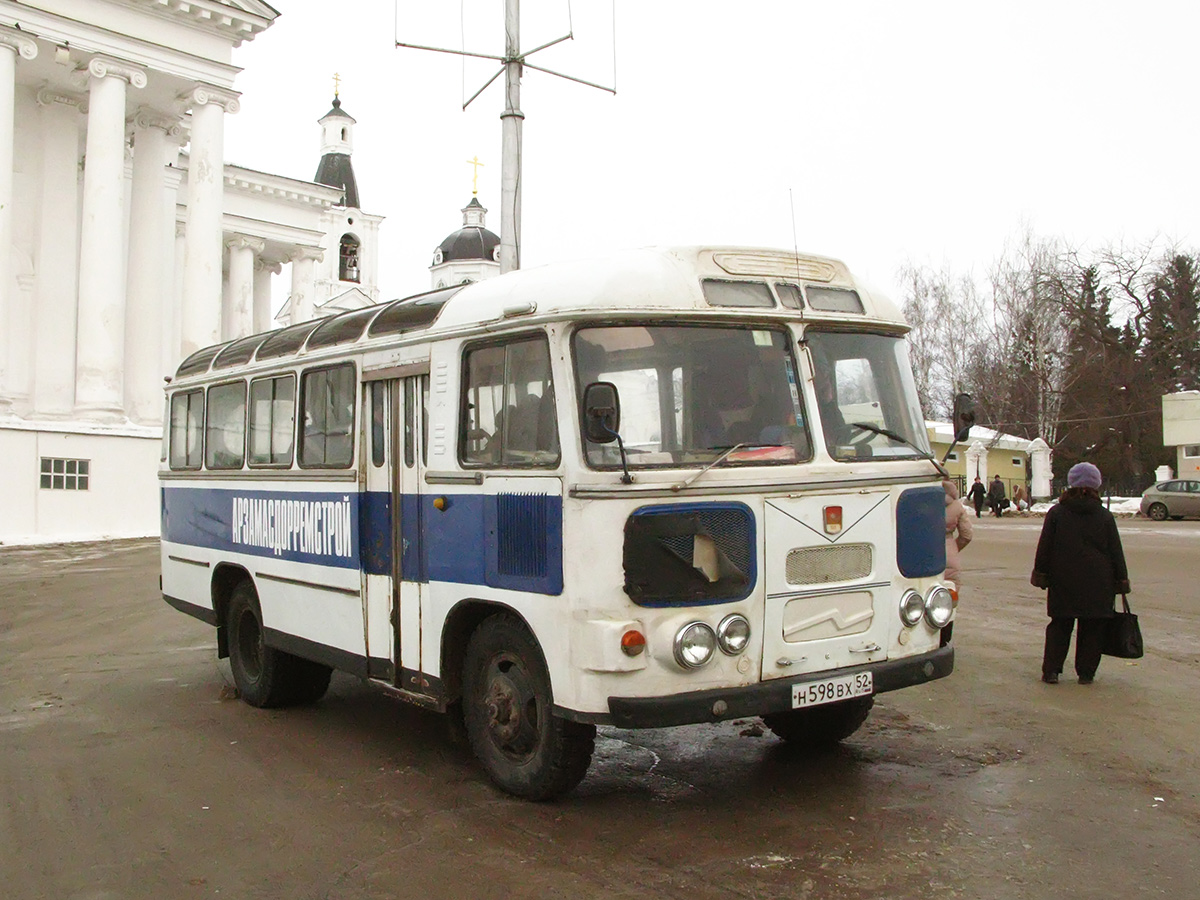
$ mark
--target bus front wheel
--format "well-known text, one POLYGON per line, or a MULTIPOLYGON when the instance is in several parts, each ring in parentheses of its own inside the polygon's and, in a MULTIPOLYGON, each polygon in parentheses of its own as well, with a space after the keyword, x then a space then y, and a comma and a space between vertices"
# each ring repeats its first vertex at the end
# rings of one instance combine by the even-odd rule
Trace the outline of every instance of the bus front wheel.
POLYGON ((244 580, 234 590, 230 599, 227 618, 231 670, 241 698, 254 707, 267 708, 317 701, 327 691, 332 671, 329 667, 296 657, 265 644, 260 608, 253 586, 244 580))
POLYGON ((762 720, 773 732, 791 746, 806 750, 817 750, 827 748, 850 736, 864 724, 873 705, 873 695, 815 707, 765 715, 762 720))
POLYGON ((484 620, 472 635, 467 648, 463 674, 463 717, 472 749, 493 781, 506 792, 526 799, 545 800, 558 796, 574 788, 586 774, 594 748, 595 726, 571 722, 553 715, 549 676, 538 645, 523 623, 511 615, 499 614, 484 620))

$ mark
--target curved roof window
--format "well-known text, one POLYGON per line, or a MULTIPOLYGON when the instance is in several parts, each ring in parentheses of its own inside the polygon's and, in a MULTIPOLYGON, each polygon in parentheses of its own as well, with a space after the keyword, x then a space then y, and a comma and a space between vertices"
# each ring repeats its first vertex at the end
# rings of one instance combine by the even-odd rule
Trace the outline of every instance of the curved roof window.
POLYGON ((297 352, 303 344, 305 339, 321 324, 321 320, 309 320, 272 333, 260 347, 256 355, 257 360, 273 359, 297 352))
POLYGON ((213 362, 213 369, 223 369, 247 363, 253 358, 255 351, 273 332, 258 333, 235 341, 227 345, 217 356, 213 362))
POLYGON ((425 294, 396 301, 386 306, 370 326, 369 335, 374 336, 398 334, 408 331, 427 327, 433 323, 448 300, 462 289, 463 285, 455 285, 448 288, 442 288, 425 294))
POLYGON ((207 371, 215 356, 228 346, 228 343, 207 347, 197 351, 184 360, 178 368, 176 373, 177 377, 202 373, 207 371))
POLYGON ((378 307, 371 307, 346 313, 323 320, 307 341, 306 347, 310 350, 318 348, 334 346, 355 341, 362 335, 368 323, 379 311, 378 307))

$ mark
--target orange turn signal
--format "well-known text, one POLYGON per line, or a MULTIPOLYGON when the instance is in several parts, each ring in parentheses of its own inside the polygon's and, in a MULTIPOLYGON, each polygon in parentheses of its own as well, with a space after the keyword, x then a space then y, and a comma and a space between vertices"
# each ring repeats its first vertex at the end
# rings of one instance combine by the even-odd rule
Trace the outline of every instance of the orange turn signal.
POLYGON ((950 592, 952 599, 952 606, 956 607, 958 603, 959 599, 959 595, 956 589, 951 588, 950 592))
POLYGON ((629 656, 634 656, 638 655, 644 651, 646 643, 645 636, 640 632, 636 630, 630 630, 623 634, 621 640, 621 648, 624 653, 629 656))

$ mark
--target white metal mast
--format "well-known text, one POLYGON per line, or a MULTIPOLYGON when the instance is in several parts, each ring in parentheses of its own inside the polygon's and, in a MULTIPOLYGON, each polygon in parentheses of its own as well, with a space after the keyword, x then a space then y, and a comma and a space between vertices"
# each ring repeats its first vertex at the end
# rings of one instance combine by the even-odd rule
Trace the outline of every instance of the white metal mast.
POLYGON ((520 108, 520 81, 523 66, 616 94, 615 88, 601 85, 528 63, 528 56, 573 37, 573 29, 563 36, 523 53, 520 49, 519 0, 505 0, 505 52, 503 56, 419 45, 397 41, 395 46, 497 60, 502 64, 501 68, 463 104, 463 110, 503 73, 505 77, 505 107, 502 113, 501 216, 500 274, 520 268, 522 128, 524 116, 520 108))

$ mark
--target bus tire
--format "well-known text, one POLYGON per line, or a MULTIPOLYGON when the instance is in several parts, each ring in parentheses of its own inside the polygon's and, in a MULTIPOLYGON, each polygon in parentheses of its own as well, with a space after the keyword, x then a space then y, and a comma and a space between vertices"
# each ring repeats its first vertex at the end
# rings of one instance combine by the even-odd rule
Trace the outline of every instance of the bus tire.
POLYGON ((306 705, 316 703, 325 695, 329 687, 333 670, 329 666, 297 657, 291 656, 291 703, 306 705))
POLYGON ((253 707, 266 708, 282 706, 294 701, 294 657, 265 645, 260 608, 253 586, 247 581, 242 581, 234 588, 229 602, 227 624, 231 670, 241 698, 253 707))
POLYGON ((829 748, 856 732, 865 722, 873 705, 874 696, 867 696, 811 708, 764 715, 762 720, 775 734, 791 746, 804 750, 816 750, 829 748))
POLYGON ((505 613, 486 618, 473 633, 467 647, 463 675, 463 716, 471 748, 493 781, 506 792, 530 800, 548 800, 570 791, 585 777, 594 748, 595 726, 567 721, 552 714, 553 705, 549 676, 538 644, 521 621, 505 613))

